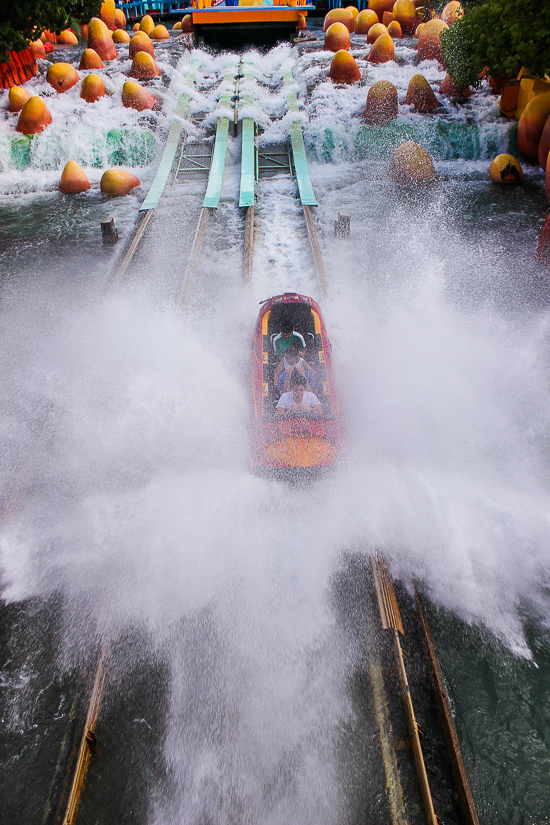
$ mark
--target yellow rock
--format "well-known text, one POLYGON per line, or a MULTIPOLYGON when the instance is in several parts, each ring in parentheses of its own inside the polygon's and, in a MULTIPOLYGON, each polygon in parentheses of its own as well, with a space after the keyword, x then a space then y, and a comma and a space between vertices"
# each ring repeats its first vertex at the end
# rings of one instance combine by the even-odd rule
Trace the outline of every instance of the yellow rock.
POLYGON ((353 6, 347 6, 346 5, 345 10, 349 10, 354 17, 355 21, 356 20, 359 13, 359 9, 357 7, 353 6))
POLYGON ((138 31, 131 39, 129 46, 129 56, 132 60, 138 52, 142 51, 147 53, 154 57, 155 52, 153 43, 145 32, 138 31))
POLYGON ((97 69, 104 68, 104 63, 94 49, 86 48, 82 54, 79 67, 82 70, 97 69))
POLYGON ((117 29, 126 29, 127 22, 125 13, 120 8, 115 8, 115 24, 117 29))
POLYGON ((464 12, 460 3, 458 0, 451 0, 444 8, 440 15, 442 20, 449 26, 457 19, 463 16, 464 12))
POLYGON ((346 50, 343 49, 336 52, 332 60, 329 76, 334 82, 349 84, 361 79, 361 74, 356 62, 352 55, 346 50))
POLYGON ((130 42, 130 35, 125 29, 119 28, 112 33, 112 38, 114 42, 118 44, 121 43, 126 43, 130 42))
POLYGON ((79 81, 79 76, 75 68, 70 64, 62 62, 58 62, 50 66, 46 77, 47 81, 57 92, 62 93, 73 87, 79 81))
POLYGON ((326 32, 331 25, 337 22, 344 24, 348 29, 350 33, 353 33, 355 29, 355 17, 349 9, 335 8, 328 12, 324 18, 323 27, 323 32, 326 32))
POLYGON ((422 74, 415 74, 411 79, 407 91, 406 100, 406 104, 414 106, 418 112, 425 113, 434 111, 439 107, 439 103, 429 83, 422 74))
POLYGON ((378 38, 383 34, 387 34, 388 32, 387 27, 382 23, 376 23, 370 27, 368 32, 367 39, 367 44, 374 44, 378 38))
POLYGON ((388 32, 392 39, 398 39, 402 38, 403 34, 402 29, 400 23, 396 20, 394 20, 389 23, 388 28, 388 32))
POLYGON ((378 64, 394 60, 394 46, 393 41, 389 33, 386 33, 377 38, 377 39, 372 46, 367 59, 370 63, 378 64))
POLYGON ((93 17, 88 26, 88 35, 87 44, 88 48, 94 49, 103 61, 114 60, 117 56, 117 51, 110 32, 103 20, 93 17))
POLYGON ((140 25, 139 23, 135 23, 132 28, 132 31, 136 32, 140 30, 140 25))
POLYGON ((69 29, 65 29, 57 37, 57 43, 61 45, 78 45, 78 39, 74 33, 74 32, 69 29))
POLYGON ((29 47, 32 51, 35 58, 45 58, 46 54, 43 42, 39 39, 34 41, 29 44, 29 47))
POLYGON ((113 31, 116 27, 115 19, 116 13, 115 4, 114 0, 104 0, 101 6, 100 13, 100 17, 110 31, 113 31))
POLYGON ((51 122, 51 115, 45 103, 41 97, 33 96, 28 99, 20 113, 16 128, 17 131, 27 135, 42 132, 51 122))
POLYGON ((364 113, 364 118, 368 123, 380 125, 388 122, 396 118, 398 114, 398 96, 396 87, 392 82, 385 80, 381 80, 374 83, 369 90, 364 113))
POLYGON ((85 77, 82 83, 80 97, 89 103, 95 102, 96 101, 105 95, 105 88, 104 83, 101 77, 95 73, 91 73, 85 77))
POLYGON ((181 28, 182 32, 190 33, 194 31, 194 26, 192 16, 191 14, 186 14, 182 19, 181 24, 181 28))
POLYGON ((19 112, 22 110, 26 102, 30 99, 30 95, 28 91, 22 87, 18 86, 12 86, 9 91, 9 102, 8 107, 9 111, 14 113, 19 112))
POLYGON ((181 27, 182 27, 181 21, 179 21, 175 23, 172 29, 174 31, 181 31, 181 27))
POLYGON ((425 23, 419 33, 416 49, 419 61, 435 59, 442 63, 442 56, 440 35, 443 30, 448 29, 448 25, 443 21, 436 18, 425 23))
POLYGON ((324 49, 328 51, 336 52, 342 49, 349 49, 350 45, 350 36, 349 29, 342 22, 337 22, 332 24, 331 24, 325 33, 324 42, 324 49))
POLYGON ((139 179, 131 173, 124 170, 115 168, 106 171, 102 176, 100 183, 101 193, 113 196, 119 196, 128 194, 134 188, 141 185, 139 179))
POLYGON ((122 102, 124 107, 131 108, 141 111, 149 109, 153 109, 156 104, 156 100, 152 94, 138 83, 134 81, 126 81, 123 86, 122 95, 122 102))
POLYGON ((360 12, 356 19, 355 34, 367 34, 371 27, 375 24, 379 22, 378 17, 374 11, 370 9, 365 9, 360 12))
POLYGON ((149 15, 145 15, 141 20, 139 29, 144 32, 148 35, 152 32, 155 27, 155 24, 152 17, 149 15))
POLYGON ((135 55, 129 75, 131 77, 139 79, 150 78, 160 75, 160 71, 153 57, 146 52, 140 51, 135 55))
POLYGON ((392 11, 394 20, 400 23, 403 33, 413 33, 418 23, 418 17, 416 7, 412 1, 413 0, 396 0, 392 11))
POLYGON ((431 157, 420 145, 412 141, 407 141, 397 148, 390 162, 388 173, 390 178, 402 184, 410 185, 414 185, 431 181, 435 179, 435 171, 431 157))
POLYGON ((492 180, 497 183, 510 184, 514 184, 521 183, 523 179, 523 173, 520 165, 516 158, 510 154, 500 154, 492 160, 489 170, 490 175, 492 180))
POLYGON ((78 163, 71 160, 65 166, 60 180, 59 189, 64 193, 72 193, 84 191, 90 188, 90 183, 86 175, 78 163))
POLYGON ((171 38, 167 28, 163 25, 158 25, 151 31, 150 36, 151 40, 165 40, 171 38))

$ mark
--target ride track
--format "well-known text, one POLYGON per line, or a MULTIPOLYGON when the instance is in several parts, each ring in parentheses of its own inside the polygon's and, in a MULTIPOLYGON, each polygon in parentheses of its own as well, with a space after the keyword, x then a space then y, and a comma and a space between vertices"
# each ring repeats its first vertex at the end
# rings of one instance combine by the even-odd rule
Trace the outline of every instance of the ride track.
MULTIPOLYGON (((207 183, 176 303, 184 310, 189 306, 210 216, 218 209, 222 191, 231 119, 224 114, 233 104, 233 138, 237 138, 240 121, 242 138, 239 206, 244 212, 243 230, 242 281, 248 286, 252 278, 254 231, 255 184, 261 176, 286 173, 295 177, 321 295, 327 297, 328 284, 311 208, 317 205, 309 172, 292 72, 284 70, 283 79, 290 124, 290 146, 282 146, 261 155, 257 145, 258 126, 250 117, 239 118, 239 103, 249 107, 254 101, 249 92, 241 97, 239 81, 253 77, 253 65, 229 55, 222 80, 214 145, 211 154, 191 145, 183 126, 201 60, 195 59, 186 76, 187 89, 178 98, 162 156, 150 189, 141 206, 137 224, 115 264, 107 293, 112 296, 131 278, 132 266, 151 225, 151 220, 166 191, 179 185, 183 168, 191 178, 197 172, 208 173, 207 183)), ((407 796, 404 790, 398 750, 412 751, 427 824, 436 825, 440 820, 436 814, 421 739, 422 734, 416 719, 403 648, 405 632, 395 588, 383 555, 371 549, 368 554, 381 624, 380 632, 386 635, 386 646, 393 647, 394 663, 390 668, 371 647, 368 665, 373 704, 385 777, 385 789, 392 825, 408 825, 407 796), (409 741, 395 739, 389 694, 397 682, 400 688, 409 734, 409 741)), ((95 729, 108 676, 111 644, 116 635, 109 628, 110 594, 106 591, 98 627, 94 637, 95 665, 81 682, 80 692, 90 691, 86 711, 80 716, 80 732, 64 745, 67 755, 57 763, 66 765, 66 775, 56 782, 57 799, 49 799, 46 821, 53 824, 75 825, 87 768, 96 750, 95 729)), ((454 791, 460 802, 459 821, 471 825, 479 824, 441 671, 419 594, 415 590, 417 621, 433 681, 433 687, 453 773, 454 791)), ((0 522, 4 524, 19 507, 31 483, 34 465, 29 464, 21 483, 9 500, 0 522)), ((44 425, 37 452, 46 447, 47 435, 52 423, 50 413, 44 425)), ((226 714, 226 727, 231 725, 229 710, 226 714)))

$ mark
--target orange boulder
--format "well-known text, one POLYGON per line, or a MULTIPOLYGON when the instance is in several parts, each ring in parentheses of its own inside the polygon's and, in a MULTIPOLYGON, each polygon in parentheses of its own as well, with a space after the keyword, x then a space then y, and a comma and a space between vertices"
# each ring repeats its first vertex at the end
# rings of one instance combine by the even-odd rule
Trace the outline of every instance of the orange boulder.
POLYGON ((110 169, 103 174, 100 183, 101 193, 113 196, 119 196, 128 194, 134 188, 141 185, 139 179, 133 174, 122 169, 110 169))
POLYGON ((372 44, 383 34, 387 34, 388 32, 387 27, 380 23, 375 24, 369 29, 367 37, 367 43, 372 44))
POLYGON ((186 33, 190 33, 194 31, 194 26, 192 16, 191 14, 187 14, 182 18, 181 25, 181 30, 186 33))
POLYGON ((401 27, 398 21, 394 20, 389 23, 388 30, 389 35, 394 39, 398 39, 402 38, 403 34, 401 27))
POLYGON ((550 91, 537 95, 528 102, 523 110, 520 119, 525 121, 525 132, 528 139, 533 142, 538 143, 547 120, 550 115, 550 91))
POLYGON ((435 111, 439 107, 439 103, 429 83, 423 75, 419 74, 415 74, 410 80, 406 96, 406 104, 411 105, 419 112, 424 113, 435 111))
POLYGON ((133 60, 131 69, 129 75, 131 77, 139 79, 151 78, 160 75, 160 72, 154 58, 148 53, 141 51, 136 54, 133 60))
POLYGON ((324 19, 323 28, 323 32, 326 32, 331 25, 335 23, 342 23, 347 27, 350 33, 353 33, 355 29, 355 18, 349 9, 335 8, 327 13, 324 19))
POLYGON ((78 39, 75 34, 71 29, 65 29, 58 35, 57 39, 57 43, 61 45, 78 45, 78 39))
POLYGON ((104 63, 94 49, 86 48, 82 54, 79 67, 82 70, 97 69, 104 68, 104 63))
POLYGON ((165 40, 171 38, 167 28, 163 25, 158 25, 151 31, 150 36, 151 40, 165 40))
POLYGON ((329 73, 329 77, 336 82, 349 84, 361 79, 361 74, 356 62, 352 55, 346 50, 343 49, 336 52, 332 60, 329 73))
POLYGON ((80 97, 90 104, 105 96, 105 88, 104 83, 101 77, 95 73, 91 73, 85 77, 82 83, 80 97))
POLYGON ((380 21, 382 21, 384 12, 388 12, 392 13, 395 0, 369 0, 368 8, 374 11, 377 15, 380 21))
POLYGON ((131 108, 141 111, 149 109, 153 109, 156 104, 156 100, 152 94, 145 88, 135 81, 126 81, 123 86, 122 95, 122 102, 124 107, 131 108))
POLYGON ((342 49, 349 49, 350 45, 350 35, 349 30, 343 23, 338 22, 334 23, 326 30, 324 40, 324 49, 329 51, 336 52, 342 49))
POLYGON ((380 35, 372 46, 367 59, 370 63, 378 64, 394 60, 394 46, 393 41, 390 35, 387 33, 380 35))
POLYGON ((121 10, 123 9, 115 8, 115 25, 117 29, 125 29, 127 24, 126 14, 121 10))
POLYGON ((34 95, 26 102, 21 111, 17 123, 16 130, 26 135, 38 133, 44 130, 51 122, 51 116, 43 99, 34 95))
POLYGON ((307 22, 305 16, 301 14, 298 14, 297 19, 296 27, 298 30, 302 30, 307 29, 307 22))
POLYGON ((124 29, 116 29, 112 34, 113 43, 114 42, 117 44, 125 43, 129 43, 131 38, 128 32, 124 29))
POLYGON ((138 52, 142 51, 147 53, 154 57, 155 52, 153 43, 145 32, 138 31, 131 39, 129 45, 129 56, 132 60, 138 52))
POLYGON ((357 7, 353 6, 346 6, 345 9, 350 11, 356 20, 359 13, 359 9, 357 7))
POLYGON ((550 152, 550 116, 547 120, 542 132, 538 146, 538 161, 542 169, 546 169, 548 156, 550 152))
POLYGON ((460 87, 454 79, 447 73, 440 86, 440 93, 450 97, 459 98, 466 98, 470 97, 472 93, 470 87, 460 87))
POLYGON ((519 119, 517 133, 517 142, 518 148, 522 155, 533 161, 537 162, 539 153, 538 148, 538 143, 530 140, 527 135, 526 126, 526 120, 522 118, 519 119))
POLYGON ((90 188, 90 183, 86 175, 78 163, 71 160, 65 166, 61 178, 59 186, 60 191, 64 193, 74 193, 84 191, 90 188))
POLYGON ((88 32, 88 24, 83 24, 85 23, 81 24, 81 40, 87 42, 88 32))
POLYGON ((401 184, 410 185, 415 185, 431 181, 435 179, 435 171, 431 157, 421 146, 413 141, 407 141, 397 148, 390 162, 388 173, 390 178, 401 184))
POLYGON ((492 160, 489 170, 490 175, 492 180, 497 183, 508 184, 515 184, 523 182, 523 173, 520 165, 516 158, 510 154, 500 154, 492 160))
POLYGON ((116 27, 115 17, 116 15, 115 3, 114 0, 103 0, 100 11, 100 17, 110 31, 114 31, 116 27))
POLYGON ((94 49, 103 61, 114 60, 117 56, 117 51, 109 30, 103 20, 93 17, 88 25, 88 35, 87 44, 88 48, 94 49))
POLYGON ((393 20, 393 13, 391 12, 384 11, 383 15, 382 16, 382 22, 387 28, 389 25, 393 20))
POLYGON ((59 62, 51 65, 47 73, 46 80, 57 92, 62 93, 73 87, 79 81, 79 76, 75 68, 69 63, 59 62))
POLYGON ((152 32, 155 27, 155 24, 152 17, 147 14, 141 19, 139 30, 145 32, 148 36, 152 32))
POLYGON ((422 29, 419 34, 416 48, 419 61, 435 59, 442 64, 442 53, 440 37, 441 31, 448 29, 447 24, 438 19, 433 19, 424 24, 422 29))
MULTIPOLYGON (((175 23, 172 28, 172 31, 181 31, 182 25, 181 21, 179 21, 175 23)), ((300 14, 299 17, 301 16, 300 14)))
POLYGON ((367 34, 371 27, 375 24, 379 22, 378 17, 375 12, 369 9, 365 9, 360 12, 356 19, 355 34, 367 34))
POLYGON ((381 125, 390 121, 396 118, 398 114, 398 96, 396 87, 392 82, 385 80, 381 80, 374 83, 369 90, 367 97, 364 113, 364 117, 365 121, 371 124, 381 125))
POLYGON ((44 47, 44 43, 39 39, 34 41, 29 44, 29 48, 30 48, 35 58, 46 58, 46 52, 44 47))
POLYGON ((451 0, 444 8, 440 15, 442 20, 449 26, 457 19, 463 16, 464 12, 460 3, 458 0, 451 0))
POLYGON ((136 32, 140 30, 140 24, 136 22, 133 26, 132 29, 132 31, 136 32))
POLYGON ((419 20, 416 8, 412 0, 396 0, 393 7, 393 19, 399 23, 402 29, 403 33, 410 34, 414 32, 419 22, 419 20))
POLYGON ((9 89, 8 104, 8 110, 13 113, 21 111, 26 103, 30 99, 30 95, 28 91, 22 87, 18 86, 14 86, 9 89))

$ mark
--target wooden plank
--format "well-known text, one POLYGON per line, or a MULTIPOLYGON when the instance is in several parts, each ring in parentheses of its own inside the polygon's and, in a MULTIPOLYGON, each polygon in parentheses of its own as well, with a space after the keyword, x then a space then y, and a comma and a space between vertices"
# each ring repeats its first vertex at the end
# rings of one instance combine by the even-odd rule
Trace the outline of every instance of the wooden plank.
POLYGON ((250 205, 247 209, 246 213, 244 239, 243 262, 243 283, 247 285, 251 283, 252 275, 253 249, 254 221, 254 206, 250 205))

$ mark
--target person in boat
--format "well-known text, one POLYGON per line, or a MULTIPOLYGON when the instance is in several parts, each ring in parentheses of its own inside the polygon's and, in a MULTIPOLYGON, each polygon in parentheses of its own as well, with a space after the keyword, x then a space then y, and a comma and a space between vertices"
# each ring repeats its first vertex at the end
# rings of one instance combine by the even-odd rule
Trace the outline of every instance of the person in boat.
POLYGON ((282 319, 280 326, 280 331, 273 339, 273 344, 276 357, 277 356, 283 356, 290 345, 295 344, 300 349, 306 349, 306 344, 304 338, 300 333, 294 331, 293 322, 287 319, 282 319))
POLYGON ((292 375, 296 372, 306 377, 308 382, 305 390, 311 393, 314 374, 313 368, 304 359, 305 350, 292 343, 287 349, 275 371, 273 383, 274 387, 279 393, 290 391, 290 384, 292 375))
POLYGON ((323 415, 323 409, 316 395, 311 392, 306 391, 307 381, 306 377, 294 371, 291 381, 291 391, 282 394, 277 404, 276 411, 277 415, 286 416, 294 416, 306 413, 318 416, 323 415))

